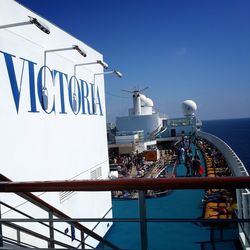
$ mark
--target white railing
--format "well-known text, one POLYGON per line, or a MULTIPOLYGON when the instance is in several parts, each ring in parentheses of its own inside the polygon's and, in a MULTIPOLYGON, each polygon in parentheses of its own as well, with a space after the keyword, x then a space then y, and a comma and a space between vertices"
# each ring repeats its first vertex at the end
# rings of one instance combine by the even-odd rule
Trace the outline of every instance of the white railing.
MULTIPOLYGON (((211 134, 200 131, 197 131, 197 135, 213 144, 223 155, 230 169, 234 176, 249 176, 249 174, 243 163, 237 155, 229 145, 225 142, 219 138, 211 134)), ((237 189, 236 195, 237 193, 238 214, 238 218, 243 219, 250 219, 250 189, 237 189)), ((250 238, 250 223, 245 223, 243 224, 239 224, 239 234, 242 244, 246 250, 250 250, 250 246, 246 237, 250 238)))

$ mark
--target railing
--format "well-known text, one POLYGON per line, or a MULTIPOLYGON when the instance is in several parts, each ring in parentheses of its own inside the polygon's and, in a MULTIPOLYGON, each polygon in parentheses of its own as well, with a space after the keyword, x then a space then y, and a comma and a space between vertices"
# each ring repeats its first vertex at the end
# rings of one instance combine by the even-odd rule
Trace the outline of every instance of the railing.
POLYGON ((205 139, 211 143, 216 147, 217 147, 222 154, 229 166, 234 176, 247 176, 249 175, 243 163, 237 155, 229 145, 218 137, 208 133, 200 131, 197 131, 197 136, 199 136, 205 139))
POLYGON ((198 178, 192 177, 187 178, 183 177, 180 177, 175 179, 170 179, 166 178, 158 179, 150 178, 152 179, 125 179, 103 180, 75 180, 67 181, 69 180, 61 181, 46 181, 24 182, 0 182, 0 192, 10 193, 25 192, 47 192, 70 191, 105 191, 128 190, 142 190, 175 189, 205 189, 228 188, 226 189, 234 188, 250 188, 250 177, 202 177, 198 178))
MULTIPOLYGON (((10 223, 10 219, 6 219, 2 218, 2 224, 9 228, 16 230, 16 235, 17 241, 13 241, 13 239, 8 239, 5 237, 3 237, 3 240, 8 243, 11 244, 24 247, 24 246, 31 247, 36 247, 36 245, 33 245, 22 242, 20 235, 23 233, 31 236, 47 243, 48 247, 53 248, 55 248, 56 245, 65 248, 72 248, 72 245, 67 244, 55 239, 54 234, 58 233, 62 235, 66 238, 68 238, 72 239, 72 236, 71 236, 60 230, 54 227, 54 223, 55 221, 53 218, 53 214, 52 210, 48 215, 48 219, 47 220, 35 221, 37 220, 26 213, 25 213, 3 202, 0 202, 0 207, 5 207, 13 211, 21 217, 25 217, 25 219, 23 219, 23 222, 36 222, 42 225, 48 229, 49 231, 49 237, 46 236, 33 230, 28 229, 27 227, 23 227, 19 225, 14 223, 15 222, 20 222, 20 220, 14 221, 16 220, 12 218, 10 223)), ((90 245, 85 242, 84 241, 84 231, 81 230, 81 240, 74 236, 74 241, 78 243, 81 248, 87 247, 91 247, 90 245)), ((69 221, 73 227, 74 223, 76 226, 76 222, 69 221)), ((60 219, 65 222, 66 218, 64 219, 60 219)))
MULTIPOLYGON (((131 221, 140 223, 140 227, 141 249, 146 250, 148 247, 147 222, 207 222, 208 220, 201 219, 169 218, 147 218, 146 214, 145 191, 149 189, 151 190, 168 189, 203 189, 220 188, 235 189, 250 188, 250 177, 218 177, 210 178, 206 177, 196 178, 192 177, 186 178, 181 178, 167 179, 135 179, 113 180, 94 180, 57 181, 23 182, 0 182, 0 192, 14 193, 33 192, 44 192, 67 191, 103 191, 126 190, 138 190, 139 194, 139 218, 122 218, 118 219, 112 218, 93 218, 89 219, 79 218, 53 218, 43 219, 45 218, 27 219, 1 219, 1 223, 18 222, 25 222, 30 221, 43 223, 48 222, 52 223, 55 222, 67 222, 71 223, 91 221, 108 221, 112 222, 121 221, 126 222, 131 221)), ((223 222, 223 223, 232 222, 241 224, 250 222, 250 218, 242 218, 238 219, 227 219, 219 220, 209 219, 209 222, 217 224, 223 222)), ((246 245, 249 245, 248 239, 250 235, 245 235, 246 241, 246 245)), ((110 248, 119 249, 111 243, 110 248)), ((107 243, 103 239, 102 243, 107 243)))
MULTIPOLYGON (((56 241, 54 236, 55 232, 70 238, 66 233, 56 229, 53 224, 54 217, 62 221, 68 222, 70 227, 72 226, 74 231, 76 229, 80 231, 80 239, 74 238, 74 241, 78 242, 80 247, 83 249, 89 245, 85 242, 87 237, 91 237, 109 247, 112 249, 119 249, 116 246, 86 227, 81 224, 75 220, 71 220, 71 218, 59 210, 49 204, 35 195, 34 195, 28 191, 24 192, 12 192, 16 193, 26 201, 31 203, 38 207, 44 211, 48 214, 48 219, 49 225, 45 224, 46 219, 38 222, 49 229, 49 237, 40 234, 33 231, 17 225, 13 224, 14 220, 10 219, 8 220, 1 218, 1 207, 7 207, 11 210, 22 216, 26 217, 25 222, 35 222, 36 219, 9 205, 3 202, 0 202, 0 222, 2 221, 5 225, 11 228, 15 228, 17 235, 17 245, 24 246, 25 244, 20 241, 20 232, 22 232, 37 238, 41 239, 46 242, 49 248, 53 248, 57 245, 68 248, 73 248, 73 247, 62 242, 56 241)), ((7 183, 13 183, 10 179, 1 174, 0 175, 0 184, 7 183)), ((13 241, 7 240, 10 243, 14 244, 13 241)), ((0 239, 0 247, 2 246, 2 242, 0 239)), ((1 225, 0 228, 0 235, 2 235, 1 230, 1 225)))
MULTIPOLYGON (((231 147, 225 142, 218 137, 208 133, 200 131, 199 132, 198 130, 196 135, 206 140, 216 147, 222 154, 226 161, 230 169, 234 176, 249 176, 249 174, 245 167, 243 163, 231 147)), ((241 218, 250 218, 250 190, 246 187, 243 189, 238 189, 236 193, 237 197, 238 209, 238 217, 241 218)), ((249 224, 247 224, 240 227, 239 226, 240 237, 243 244, 249 246, 250 248, 250 245, 246 236, 246 235, 250 235, 250 228, 249 224)))

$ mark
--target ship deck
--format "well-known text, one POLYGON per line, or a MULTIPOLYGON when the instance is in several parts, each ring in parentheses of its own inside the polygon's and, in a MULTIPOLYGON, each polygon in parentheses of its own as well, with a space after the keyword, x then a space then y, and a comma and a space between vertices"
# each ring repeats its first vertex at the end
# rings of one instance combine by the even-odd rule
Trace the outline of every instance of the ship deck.
MULTIPOLYGON (((238 239, 238 228, 235 226, 224 226, 210 227, 210 225, 201 225, 200 223, 176 222, 169 222, 165 223, 161 222, 148 222, 148 249, 166 249, 170 250, 179 249, 193 250, 197 249, 226 249, 231 250, 242 249, 238 239)), ((146 200, 147 214, 147 218, 183 218, 187 219, 202 218, 204 214, 202 200, 204 196, 204 190, 176 190, 163 197, 146 200)), ((105 237, 122 249, 140 249, 140 227, 139 223, 131 222, 115 222, 105 237)), ((139 218, 137 200, 113 200, 113 214, 114 218, 139 218)), ((176 170, 176 178, 185 176, 186 172, 186 167, 182 164, 178 164, 176 170)), ((200 153, 203 166, 204 160, 200 153)))

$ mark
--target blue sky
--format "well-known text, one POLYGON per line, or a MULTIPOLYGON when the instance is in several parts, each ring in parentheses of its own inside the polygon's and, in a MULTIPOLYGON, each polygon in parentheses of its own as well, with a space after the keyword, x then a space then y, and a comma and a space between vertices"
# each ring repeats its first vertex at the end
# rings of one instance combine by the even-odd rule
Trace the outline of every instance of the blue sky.
POLYGON ((143 93, 154 101, 156 110, 173 118, 182 116, 181 103, 187 99, 193 99, 198 105, 197 116, 204 120, 250 117, 250 0, 244 0, 143 0, 108 0, 104 1, 96 0, 17 0, 22 4, 41 15, 103 54, 106 62, 123 73, 124 77, 119 79, 109 75, 105 76, 107 119, 114 122, 115 116, 128 115, 128 108, 132 106, 132 100, 129 94, 121 91, 121 89, 131 90, 135 88, 150 87, 143 93))

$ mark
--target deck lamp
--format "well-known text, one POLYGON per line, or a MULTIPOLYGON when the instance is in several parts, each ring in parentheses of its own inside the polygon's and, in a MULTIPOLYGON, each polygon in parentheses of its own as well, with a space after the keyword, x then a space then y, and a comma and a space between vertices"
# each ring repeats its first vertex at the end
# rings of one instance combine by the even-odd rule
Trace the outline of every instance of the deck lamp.
POLYGON ((99 65, 103 66, 104 69, 107 69, 108 68, 108 64, 103 61, 99 60, 98 60, 94 62, 88 62, 79 64, 75 64, 74 67, 74 75, 76 75, 76 67, 81 66, 90 65, 97 64, 101 64, 99 65))
POLYGON ((42 31, 47 34, 50 34, 50 32, 49 28, 45 25, 43 24, 35 18, 30 16, 28 16, 30 20, 28 21, 16 23, 4 25, 0 26, 0 29, 6 28, 10 28, 13 27, 26 25, 33 24, 37 27, 42 31))
MULTIPOLYGON (((94 86, 95 89, 95 82, 96 76, 101 75, 111 74, 115 74, 117 77, 122 78, 122 73, 121 73, 118 71, 114 69, 115 70, 106 71, 94 74, 94 84, 93 82, 94 86)), ((94 98, 95 100, 95 97, 94 98)))
MULTIPOLYGON (((104 69, 107 69, 108 68, 108 64, 101 60, 99 60, 92 62, 88 62, 79 64, 75 64, 74 67, 74 75, 76 78, 76 67, 80 66, 84 66, 96 64, 100 64, 104 69)), ((73 111, 76 112, 77 110, 77 105, 76 90, 76 85, 74 82, 74 92, 72 98, 73 98, 72 101, 73 111)))
MULTIPOLYGON (((45 52, 44 52, 46 56, 46 53, 51 52, 67 51, 68 50, 75 50, 79 53, 84 57, 88 56, 87 55, 86 52, 77 45, 73 45, 70 47, 55 49, 46 50, 45 52)), ((46 58, 45 59, 46 61, 46 58)))
POLYGON ((115 74, 120 78, 122 78, 122 73, 118 72, 120 71, 114 70, 113 73, 115 74))
POLYGON ((72 49, 73 48, 74 49, 84 57, 88 57, 87 56, 86 52, 77 45, 73 45, 72 49))
POLYGON ((112 74, 114 74, 120 78, 122 78, 122 73, 121 73, 118 71, 114 69, 115 70, 101 72, 99 73, 95 73, 94 76, 94 87, 95 85, 95 77, 99 75, 112 74))
POLYGON ((97 64, 98 63, 102 66, 103 66, 104 69, 108 69, 109 65, 108 67, 108 64, 101 60, 97 60, 97 64))
POLYGON ((88 62, 79 64, 75 64, 74 67, 74 76, 76 72, 76 67, 79 66, 91 65, 96 64, 101 64, 99 65, 103 66, 104 69, 107 69, 108 68, 108 64, 101 60, 98 60, 94 62, 88 62))
POLYGON ((112 74, 114 74, 120 78, 122 78, 122 73, 121 73, 118 71, 114 69, 115 70, 101 72, 99 73, 95 73, 94 76, 94 87, 95 85, 95 77, 99 75, 112 74))
POLYGON ((120 78, 122 78, 122 73, 120 73, 120 72, 116 70, 111 70, 113 71, 107 71, 99 73, 94 74, 94 77, 97 75, 112 74, 115 74, 116 75, 120 78))
MULTIPOLYGON (((46 59, 47 53, 52 52, 57 52, 71 50, 75 50, 81 55, 84 57, 88 56, 87 55, 87 53, 77 45, 73 45, 70 47, 62 48, 46 50, 44 52, 44 66, 46 66, 46 59)), ((42 95, 43 107, 45 111, 48 109, 48 90, 46 86, 46 70, 44 70, 44 85, 42 89, 42 95)), ((74 95, 73 98, 73 104, 75 104, 76 97, 74 95)), ((74 105, 73 106, 74 108, 74 105)))

